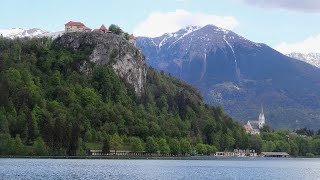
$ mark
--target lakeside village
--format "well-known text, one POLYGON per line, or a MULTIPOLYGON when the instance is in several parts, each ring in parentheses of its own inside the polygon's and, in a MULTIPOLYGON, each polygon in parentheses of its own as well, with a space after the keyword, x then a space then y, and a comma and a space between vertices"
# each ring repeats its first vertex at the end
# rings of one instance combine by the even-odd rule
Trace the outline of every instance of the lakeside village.
MULTIPOLYGON (((254 150, 245 149, 247 150, 237 149, 232 152, 216 152, 207 155, 221 157, 258 157, 256 156, 265 157, 289 157, 289 154, 285 152, 262 152, 258 155, 259 154, 254 150)), ((111 150, 108 152, 103 152, 103 150, 94 150, 88 149, 86 154, 93 156, 160 156, 160 152, 151 154, 146 152, 135 152, 123 150, 111 150)), ((65 33, 80 32, 86 32, 109 33, 113 32, 109 30, 103 24, 97 29, 92 30, 92 29, 86 26, 81 22, 68 21, 65 25, 65 33)), ((261 111, 259 115, 258 121, 248 121, 243 127, 247 133, 254 135, 260 135, 260 131, 265 125, 265 118, 263 108, 261 105, 261 111)), ((127 37, 129 42, 136 46, 136 37, 132 34, 127 37)), ((185 154, 182 156, 189 156, 192 154, 185 154)))
MULTIPOLYGON (((290 155, 286 152, 262 152, 259 154, 255 151, 257 150, 253 150, 245 149, 247 150, 239 149, 234 149, 233 153, 229 151, 219 152, 215 152, 210 154, 206 154, 209 156, 222 157, 275 157, 286 158, 290 155)), ((161 156, 160 152, 154 153, 148 153, 144 151, 142 152, 135 152, 123 150, 111 150, 107 153, 102 150, 87 150, 87 154, 91 156, 143 156, 141 157, 148 156, 161 156)), ((243 127, 247 133, 249 133, 253 135, 260 135, 260 129, 262 129, 265 125, 265 118, 263 108, 261 105, 261 111, 259 115, 258 121, 248 121, 243 127)), ((192 153, 190 154, 184 154, 180 156, 189 156, 193 155, 192 153)), ((167 156, 175 156, 170 154, 167 156)))

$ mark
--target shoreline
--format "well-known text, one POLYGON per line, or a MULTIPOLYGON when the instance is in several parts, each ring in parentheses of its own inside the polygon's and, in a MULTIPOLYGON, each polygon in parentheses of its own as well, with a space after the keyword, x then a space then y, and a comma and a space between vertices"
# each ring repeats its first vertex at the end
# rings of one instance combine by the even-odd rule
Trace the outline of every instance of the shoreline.
MULTIPOLYGON (((6 158, 19 159, 117 159, 122 160, 120 159, 145 160, 207 160, 226 159, 235 159, 239 157, 226 157, 206 156, 0 156, 0 159, 6 158)), ((241 157, 244 158, 251 158, 249 157, 241 157)))
POLYGON ((227 156, 223 157, 219 156, 220 157, 214 156, 178 156, 174 157, 168 156, 12 156, 9 155, 5 156, 0 156, 0 159, 104 159, 109 160, 107 159, 113 160, 117 160, 115 159, 122 160, 173 160, 222 160, 239 159, 237 160, 244 159, 294 159, 315 159, 320 158, 320 157, 291 157, 285 158, 255 157, 245 157, 227 156))

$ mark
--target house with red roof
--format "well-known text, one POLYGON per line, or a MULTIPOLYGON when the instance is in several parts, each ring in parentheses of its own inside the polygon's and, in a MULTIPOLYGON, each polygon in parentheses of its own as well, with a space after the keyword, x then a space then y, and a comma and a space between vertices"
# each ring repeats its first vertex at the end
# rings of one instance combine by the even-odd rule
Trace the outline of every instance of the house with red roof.
POLYGON ((66 33, 71 32, 91 32, 91 29, 85 26, 83 23, 79 22, 69 21, 69 22, 65 24, 65 31, 66 33))
POLYGON ((105 27, 106 26, 102 24, 99 29, 94 29, 93 32, 98 32, 105 33, 109 33, 110 31, 105 27))
POLYGON ((129 42, 135 45, 136 47, 136 37, 132 34, 130 35, 129 36, 129 42))
POLYGON ((109 31, 105 26, 103 23, 99 29, 99 31, 104 33, 108 33, 109 31))

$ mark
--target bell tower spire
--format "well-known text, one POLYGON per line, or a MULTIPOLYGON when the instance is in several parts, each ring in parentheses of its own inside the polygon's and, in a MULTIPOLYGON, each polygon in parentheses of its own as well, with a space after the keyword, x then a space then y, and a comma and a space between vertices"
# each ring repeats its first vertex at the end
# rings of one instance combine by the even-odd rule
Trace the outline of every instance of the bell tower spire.
POLYGON ((263 127, 265 124, 265 118, 264 113, 263 106, 261 103, 261 111, 259 115, 259 128, 263 128, 263 127))

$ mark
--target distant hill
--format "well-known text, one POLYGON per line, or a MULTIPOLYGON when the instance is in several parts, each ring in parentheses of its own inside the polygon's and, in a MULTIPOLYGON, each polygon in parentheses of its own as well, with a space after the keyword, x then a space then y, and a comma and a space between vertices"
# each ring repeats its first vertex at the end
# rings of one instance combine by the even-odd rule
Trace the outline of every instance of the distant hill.
POLYGON ((140 37, 137 40, 137 46, 141 48, 146 57, 146 63, 157 69, 189 82, 199 90, 207 103, 218 105, 222 105, 231 116, 243 122, 250 120, 254 120, 258 118, 260 105, 263 104, 265 108, 266 122, 274 128, 297 128, 301 127, 320 128, 320 69, 301 61, 286 56, 264 44, 255 43, 242 37, 231 31, 225 30, 212 25, 208 25, 204 27, 188 27, 180 30, 174 33, 168 33, 156 38, 140 37))

